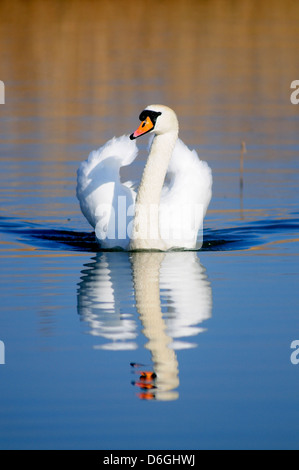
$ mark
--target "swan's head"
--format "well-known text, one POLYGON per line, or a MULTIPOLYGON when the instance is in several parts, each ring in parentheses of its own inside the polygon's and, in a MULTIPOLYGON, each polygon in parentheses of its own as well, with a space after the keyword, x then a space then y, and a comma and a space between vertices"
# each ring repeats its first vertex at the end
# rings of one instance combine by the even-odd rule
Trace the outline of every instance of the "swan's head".
POLYGON ((150 105, 144 109, 141 113, 139 117, 141 123, 137 130, 132 134, 130 135, 130 139, 135 139, 140 136, 148 133, 152 132, 156 134, 163 134, 172 131, 178 132, 178 122, 177 117, 174 111, 168 107, 163 105, 150 105))

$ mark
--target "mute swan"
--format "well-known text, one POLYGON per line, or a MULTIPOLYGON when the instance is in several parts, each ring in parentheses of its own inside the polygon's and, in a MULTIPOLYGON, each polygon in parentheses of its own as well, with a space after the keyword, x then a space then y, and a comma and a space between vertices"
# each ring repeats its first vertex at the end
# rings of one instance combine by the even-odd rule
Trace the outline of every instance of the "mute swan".
POLYGON ((118 248, 129 250, 157 250, 164 251, 177 248, 192 249, 197 248, 197 238, 212 195, 212 173, 207 163, 200 160, 195 150, 190 150, 178 137, 179 126, 176 114, 172 109, 163 105, 150 105, 143 110, 139 117, 141 124, 133 134, 111 139, 103 147, 91 152, 87 160, 80 164, 77 174, 77 195, 82 212, 95 231, 96 237, 102 247, 107 249, 118 248), (131 182, 121 183, 119 173, 120 167, 128 165, 136 158, 138 150, 134 139, 148 133, 154 134, 149 153, 137 194, 131 182))

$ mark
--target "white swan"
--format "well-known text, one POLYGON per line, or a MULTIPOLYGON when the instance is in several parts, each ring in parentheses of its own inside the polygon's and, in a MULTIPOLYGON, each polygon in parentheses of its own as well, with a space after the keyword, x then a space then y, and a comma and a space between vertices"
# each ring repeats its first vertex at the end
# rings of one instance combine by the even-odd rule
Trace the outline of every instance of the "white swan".
POLYGON ((112 139, 99 149, 91 152, 87 160, 80 165, 77 174, 77 195, 82 212, 95 231, 96 238, 104 249, 121 248, 127 250, 159 250, 164 251, 177 248, 192 249, 197 248, 197 238, 212 195, 212 173, 207 163, 200 160, 195 150, 191 151, 178 137, 178 120, 173 110, 163 105, 149 105, 140 115, 141 124, 133 134, 112 139), (128 165, 133 162, 138 152, 135 139, 147 133, 154 134, 148 158, 143 173, 137 194, 130 182, 121 183, 119 173, 120 167, 128 165))

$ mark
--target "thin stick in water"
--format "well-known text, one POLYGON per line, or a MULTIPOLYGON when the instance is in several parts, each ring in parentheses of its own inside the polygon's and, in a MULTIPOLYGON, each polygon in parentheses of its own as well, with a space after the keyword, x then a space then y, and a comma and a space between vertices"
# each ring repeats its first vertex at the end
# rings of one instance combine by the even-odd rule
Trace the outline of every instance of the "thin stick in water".
POLYGON ((241 144, 240 161, 240 188, 243 189, 243 182, 244 164, 244 156, 247 152, 245 141, 242 141, 241 144))

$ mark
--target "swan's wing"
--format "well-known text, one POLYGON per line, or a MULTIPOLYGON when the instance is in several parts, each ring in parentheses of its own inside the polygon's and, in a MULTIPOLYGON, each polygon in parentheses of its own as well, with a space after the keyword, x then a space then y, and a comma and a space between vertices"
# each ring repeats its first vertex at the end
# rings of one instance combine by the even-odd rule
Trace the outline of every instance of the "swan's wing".
POLYGON ((160 223, 161 236, 165 240, 169 239, 171 246, 176 246, 174 238, 178 240, 178 246, 183 246, 187 248, 194 248, 196 242, 198 231, 202 225, 203 219, 206 213, 212 194, 212 175, 211 170, 206 162, 200 160, 195 150, 191 150, 178 138, 169 166, 161 198, 160 223))
POLYGON ((130 189, 134 190, 135 193, 138 189, 140 182, 140 180, 129 180, 124 182, 123 181, 123 185, 129 188, 130 189))
MULTIPOLYGON (((136 157, 138 150, 135 141, 129 139, 129 136, 122 136, 117 138, 115 137, 109 141, 103 146, 97 150, 91 152, 87 160, 81 163, 77 173, 77 196, 83 214, 91 225, 96 231, 97 238, 105 244, 111 246, 116 246, 115 241, 118 237, 118 225, 119 219, 118 214, 120 210, 126 214, 128 207, 133 204, 136 196, 135 191, 128 186, 121 183, 119 171, 121 166, 129 165, 136 157)), ((127 238, 124 227, 121 227, 122 231, 120 235, 121 242, 117 246, 125 247, 127 243, 127 238)))

